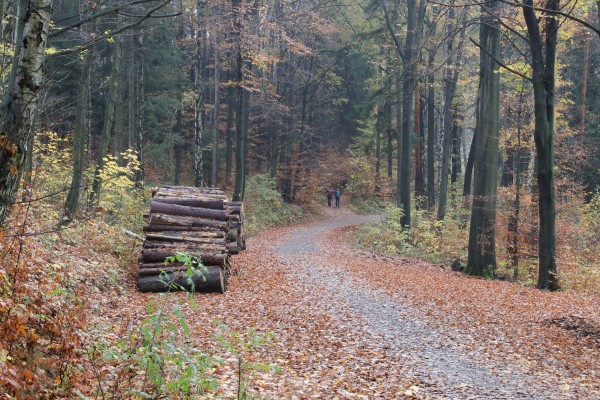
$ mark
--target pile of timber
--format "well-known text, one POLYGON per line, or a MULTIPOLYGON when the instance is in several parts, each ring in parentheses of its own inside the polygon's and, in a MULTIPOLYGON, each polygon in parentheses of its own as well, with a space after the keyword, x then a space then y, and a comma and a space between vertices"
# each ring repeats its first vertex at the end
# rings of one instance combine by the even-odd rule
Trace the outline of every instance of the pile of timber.
POLYGON ((229 246, 229 254, 237 254, 246 248, 245 241, 244 224, 243 226, 244 216, 243 202, 225 202, 229 212, 229 219, 228 238, 230 243, 229 246))
POLYGON ((228 255, 236 254, 245 247, 243 223, 243 204, 239 202, 230 202, 223 191, 217 188, 204 188, 173 186, 164 186, 154 191, 150 205, 148 225, 144 225, 145 239, 139 261, 138 289, 143 292, 160 292, 180 288, 197 291, 215 291, 223 293, 227 290, 229 275, 229 266, 228 255), (164 264, 165 259, 178 253, 183 252, 200 259, 207 270, 197 268, 202 273, 189 277, 184 273, 190 268, 179 262, 164 264))

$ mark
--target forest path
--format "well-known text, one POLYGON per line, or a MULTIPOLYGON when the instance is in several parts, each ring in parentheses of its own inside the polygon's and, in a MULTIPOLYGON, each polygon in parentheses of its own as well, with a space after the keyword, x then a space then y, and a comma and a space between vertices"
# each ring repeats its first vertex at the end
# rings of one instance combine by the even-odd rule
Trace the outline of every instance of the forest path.
MULTIPOLYGON (((436 394, 456 398, 478 397, 515 399, 549 398, 547 394, 543 395, 535 378, 524 373, 512 361, 494 362, 485 359, 479 351, 471 351, 457 344, 458 338, 450 336, 434 327, 427 318, 427 311, 414 306, 409 298, 398 299, 377 287, 370 286, 360 278, 347 273, 340 265, 349 262, 361 263, 367 268, 378 268, 377 256, 366 261, 339 243, 331 238, 338 236, 340 229, 382 219, 375 216, 355 216, 350 213, 333 210, 332 219, 293 230, 275 249, 279 262, 288 264, 296 278, 308 285, 315 293, 326 292, 332 297, 323 303, 316 296, 313 303, 332 316, 350 312, 357 325, 366 327, 350 334, 364 342, 359 346, 371 346, 377 352, 381 351, 382 358, 391 363, 401 365, 407 377, 427 386, 436 394)), ((471 335, 459 339, 463 345, 474 348, 480 338, 471 335)), ((404 280, 401 276, 389 277, 400 282, 404 280)), ((371 360, 358 360, 359 364, 368 364, 371 360)))
MULTIPOLYGON (((184 310, 199 349, 212 346, 214 334, 219 331, 215 319, 243 334, 251 326, 259 332, 272 332, 278 337, 274 345, 262 347, 244 356, 256 362, 278 364, 281 373, 248 373, 249 389, 263 399, 391 399, 398 398, 467 399, 600 399, 600 338, 597 332, 588 336, 568 322, 585 321, 600 327, 600 297, 576 293, 549 293, 511 283, 471 278, 422 261, 376 254, 353 248, 347 234, 353 226, 382 218, 378 216, 357 216, 347 210, 327 209, 314 221, 269 230, 249 239, 247 251, 233 258, 230 290, 224 295, 196 294, 201 311, 184 310)), ((220 396, 234 398, 237 378, 236 357, 229 357, 229 365, 214 371, 221 383, 220 396)), ((135 303, 156 296, 131 293, 135 303)), ((184 293, 168 295, 184 299, 184 293)))
MULTIPOLYGON (((282 229, 278 233, 279 239, 256 237, 268 256, 271 273, 281 274, 297 293, 283 297, 271 312, 282 312, 281 306, 295 308, 289 301, 297 301, 312 318, 296 321, 296 334, 282 335, 283 340, 293 342, 296 336, 300 342, 307 340, 306 335, 314 335, 307 344, 310 356, 296 365, 288 364, 292 371, 309 371, 308 377, 285 388, 286 396, 342 398, 363 394, 369 398, 403 397, 411 383, 419 387, 419 396, 454 399, 482 398, 497 399, 533 399, 598 398, 600 367, 594 360, 599 348, 572 337, 563 338, 564 329, 542 323, 550 318, 544 308, 558 306, 552 304, 553 295, 507 283, 486 281, 443 270, 436 266, 398 257, 392 258, 357 250, 342 239, 347 228, 382 218, 377 216, 357 216, 344 209, 326 209, 320 221, 282 229), (586 364, 581 371, 570 371, 562 353, 550 350, 531 358, 528 351, 521 352, 519 347, 524 346, 540 351, 532 342, 550 340, 557 334, 562 346, 577 344, 579 349, 564 349, 580 356, 576 362, 586 364), (531 310, 519 309, 524 303, 533 307, 537 314, 531 315, 531 310), (509 310, 499 310, 496 317, 494 308, 508 306, 509 310), (483 309, 469 312, 470 307, 483 309), (515 318, 522 320, 511 326, 515 318)), ((585 308, 559 310, 560 315, 585 314, 585 308)), ((300 378, 292 373, 290 383, 300 378)), ((290 343, 290 352, 299 345, 290 343)))

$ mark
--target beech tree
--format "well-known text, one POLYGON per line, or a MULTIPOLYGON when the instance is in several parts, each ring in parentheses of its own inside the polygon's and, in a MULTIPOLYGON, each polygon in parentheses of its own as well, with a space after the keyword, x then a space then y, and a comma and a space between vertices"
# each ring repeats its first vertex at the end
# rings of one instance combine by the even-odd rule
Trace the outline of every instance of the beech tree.
POLYGON ((560 0, 551 0, 546 4, 545 21, 541 28, 537 13, 533 7, 533 0, 524 0, 522 8, 528 34, 532 72, 531 82, 533 86, 534 98, 534 112, 535 126, 534 135, 536 150, 539 214, 540 225, 538 246, 539 260, 538 288, 553 290, 558 289, 558 281, 556 259, 556 207, 554 175, 554 140, 556 51, 559 23, 556 13, 559 9, 560 0), (545 44, 542 39, 542 34, 545 34, 545 44))
POLYGON ((497 17, 501 3, 497 1, 492 1, 482 6, 482 12, 480 26, 480 70, 477 115, 477 124, 474 141, 476 145, 474 152, 474 181, 468 252, 468 259, 466 269, 467 274, 493 278, 496 265, 496 214, 498 170, 499 102, 500 94, 499 79, 500 41, 501 33, 497 17))

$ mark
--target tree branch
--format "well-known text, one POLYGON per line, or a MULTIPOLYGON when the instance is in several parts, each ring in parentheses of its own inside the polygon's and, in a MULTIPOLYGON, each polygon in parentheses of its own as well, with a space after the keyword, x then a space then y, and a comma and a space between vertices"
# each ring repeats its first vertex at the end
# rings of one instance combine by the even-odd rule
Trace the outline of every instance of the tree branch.
MULTIPOLYGON (((63 27, 49 34, 49 38, 59 35, 63 33, 72 29, 77 28, 81 26, 86 23, 90 22, 107 15, 114 14, 118 14, 122 10, 130 7, 136 5, 159 1, 157 0, 136 0, 129 3, 118 6, 112 8, 95 14, 79 21, 70 25, 63 27)), ((148 18, 147 15, 139 18, 145 17, 144 19, 148 18)), ((162 7, 167 4, 164 4, 160 7, 162 7)))
POLYGON ((124 31, 135 27, 141 24, 147 19, 151 18, 155 12, 159 10, 171 2, 173 0, 164 0, 159 4, 151 9, 144 15, 134 22, 123 26, 113 31, 104 33, 101 35, 87 42, 76 48, 69 49, 65 49, 52 54, 52 56, 57 56, 69 54, 76 52, 80 52, 88 49, 92 47, 97 43, 108 38, 113 37, 124 31))
POLYGON ((530 82, 533 82, 531 78, 520 72, 519 72, 503 63, 495 57, 490 53, 488 51, 472 38, 470 36, 469 40, 477 47, 482 50, 500 66, 510 72, 530 82))
POLYGON ((392 25, 389 15, 385 0, 381 1, 384 12, 387 27, 393 40, 396 47, 397 51, 399 57, 402 62, 404 61, 404 55, 401 44, 392 25))

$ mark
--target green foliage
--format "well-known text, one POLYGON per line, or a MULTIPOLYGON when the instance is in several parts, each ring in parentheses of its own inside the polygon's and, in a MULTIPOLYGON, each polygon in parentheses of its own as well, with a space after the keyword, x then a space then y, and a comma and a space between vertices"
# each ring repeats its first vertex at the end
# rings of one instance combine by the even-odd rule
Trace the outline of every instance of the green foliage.
MULTIPOLYGON (((36 194, 32 198, 43 198, 43 201, 34 203, 36 214, 43 216, 46 221, 57 221, 61 219, 62 207, 71 181, 72 167, 72 152, 68 149, 69 139, 60 137, 56 132, 42 132, 37 139, 34 151, 34 157, 37 166, 33 179, 36 194)), ((136 152, 129 148, 117 157, 109 154, 105 158, 105 164, 100 173, 102 181, 102 189, 99 200, 98 209, 102 211, 108 222, 132 228, 141 225, 142 216, 139 211, 143 201, 140 197, 134 179, 136 173, 140 168, 136 152)), ((95 172, 95 165, 90 165, 83 173, 81 202, 85 201, 87 193, 86 188, 91 185, 95 172)), ((86 209, 82 203, 80 209, 86 209)))
POLYGON ((456 259, 465 257, 468 234, 463 219, 459 213, 449 213, 444 221, 438 221, 433 214, 429 215, 423 210, 413 210, 414 220, 412 229, 403 229, 400 223, 403 213, 402 209, 395 207, 387 207, 385 211, 385 219, 380 222, 364 225, 358 229, 356 238, 359 245, 385 253, 397 254, 429 260, 433 262, 450 262, 456 259))
MULTIPOLYGON (((144 398, 167 397, 171 398, 189 397, 216 390, 219 383, 207 373, 219 363, 218 359, 201 351, 191 344, 192 333, 183 312, 184 300, 178 300, 169 306, 172 297, 168 294, 161 294, 158 301, 149 303, 146 310, 149 315, 126 336, 113 343, 103 340, 100 334, 88 354, 93 365, 113 365, 113 374, 108 376, 97 376, 97 392, 102 393, 103 398, 117 398, 136 396, 144 398), (113 388, 109 394, 105 388, 109 386, 113 388)), ((190 281, 193 276, 202 273, 198 268, 205 268, 197 257, 193 257, 186 253, 178 253, 165 259, 165 264, 180 262, 189 267, 184 273, 190 281)), ((192 293, 188 293, 187 300, 196 312, 198 307, 193 298, 192 293)), ((81 393, 81 398, 87 398, 81 393)), ((171 280, 170 285, 175 285, 171 280)))
POLYGON ((260 363, 249 361, 254 353, 261 347, 274 344, 276 337, 271 331, 264 334, 259 334, 254 328, 250 328, 243 334, 233 331, 226 325, 218 321, 220 332, 217 336, 218 342, 231 354, 237 359, 238 387, 237 400, 249 398, 248 387, 248 380, 252 377, 253 373, 261 371, 271 373, 279 373, 280 369, 276 364, 270 364, 260 363))
POLYGON ((98 382, 96 392, 101 393, 103 398, 121 398, 135 396, 146 398, 166 397, 175 398, 198 396, 217 389, 219 383, 207 373, 221 362, 215 357, 205 353, 195 347, 190 339, 191 332, 182 309, 182 300, 169 306, 169 300, 174 298, 168 294, 161 294, 158 302, 150 302, 147 308, 148 316, 128 334, 114 343, 103 339, 102 335, 97 336, 97 341, 88 352, 91 363, 105 368, 110 366, 111 374, 97 377, 98 382), (111 392, 106 391, 110 386, 111 392))
POLYGON ((251 236, 269 227, 299 221, 303 215, 300 209, 284 202, 281 195, 276 188, 276 180, 271 178, 267 175, 255 175, 249 179, 246 185, 244 203, 246 219, 247 234, 251 236))

